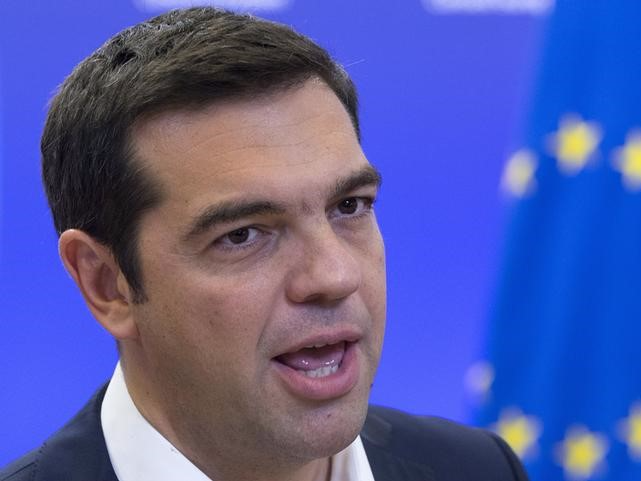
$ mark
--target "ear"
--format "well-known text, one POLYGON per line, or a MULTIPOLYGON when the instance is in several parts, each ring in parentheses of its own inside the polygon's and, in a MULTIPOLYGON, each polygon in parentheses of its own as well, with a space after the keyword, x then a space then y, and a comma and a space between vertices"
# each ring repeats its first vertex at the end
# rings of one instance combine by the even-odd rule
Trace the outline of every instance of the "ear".
POLYGON ((71 229, 62 233, 59 239, 59 253, 65 267, 78 286, 85 300, 90 311, 100 324, 118 340, 132 339, 138 337, 138 331, 132 315, 132 301, 131 290, 110 249, 97 241, 83 231, 75 229, 71 229))

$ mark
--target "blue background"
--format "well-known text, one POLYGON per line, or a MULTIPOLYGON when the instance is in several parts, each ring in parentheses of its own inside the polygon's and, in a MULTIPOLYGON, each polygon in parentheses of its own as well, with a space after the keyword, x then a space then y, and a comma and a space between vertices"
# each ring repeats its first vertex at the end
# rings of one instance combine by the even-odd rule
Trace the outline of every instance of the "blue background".
MULTIPOLYGON (((526 15, 439 15, 427 11, 419 0, 401 2, 328 0, 321 2, 297 0, 281 11, 260 14, 289 24, 323 44, 349 70, 360 90, 364 150, 385 176, 382 194, 377 209, 387 245, 389 297, 388 327, 383 358, 372 400, 411 411, 467 420, 472 407, 463 387, 464 373, 482 351, 488 309, 501 245, 504 205, 497 186, 505 158, 514 148, 545 18, 526 15)), ((126 0, 3 0, 0 4, 0 253, 1 257, 0 286, 0 466, 33 447, 71 416, 111 373, 116 359, 115 345, 90 316, 80 296, 57 257, 56 239, 39 179, 39 138, 51 93, 73 67, 116 31, 150 16, 126 0)))

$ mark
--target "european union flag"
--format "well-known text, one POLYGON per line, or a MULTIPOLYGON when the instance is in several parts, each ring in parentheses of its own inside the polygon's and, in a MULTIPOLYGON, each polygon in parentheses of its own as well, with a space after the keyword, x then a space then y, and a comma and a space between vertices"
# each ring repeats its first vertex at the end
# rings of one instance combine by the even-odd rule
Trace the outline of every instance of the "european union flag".
POLYGON ((550 21, 522 146, 508 162, 502 184, 515 198, 495 301, 491 313, 487 358, 491 369, 484 370, 489 390, 479 422, 500 432, 521 456, 533 481, 576 480, 641 481, 641 3, 637 0, 559 0, 550 21))

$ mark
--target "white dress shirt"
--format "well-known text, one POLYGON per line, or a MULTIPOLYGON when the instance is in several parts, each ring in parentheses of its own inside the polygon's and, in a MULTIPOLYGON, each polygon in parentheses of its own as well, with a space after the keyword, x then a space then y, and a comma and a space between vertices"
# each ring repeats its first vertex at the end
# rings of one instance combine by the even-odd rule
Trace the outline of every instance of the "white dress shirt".
MULTIPOLYGON (((106 392, 101 409, 101 421, 105 439, 112 466, 119 481, 212 481, 193 464, 152 426, 140 413, 129 395, 121 368, 118 362, 106 392)), ((375 481, 360 437, 357 437, 349 446, 332 457, 331 468, 331 481, 375 481)))

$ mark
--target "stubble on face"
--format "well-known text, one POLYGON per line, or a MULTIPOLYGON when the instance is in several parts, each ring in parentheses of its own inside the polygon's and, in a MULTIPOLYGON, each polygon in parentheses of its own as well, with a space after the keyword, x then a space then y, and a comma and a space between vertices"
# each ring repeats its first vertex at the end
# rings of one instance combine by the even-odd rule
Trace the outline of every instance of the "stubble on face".
POLYGON ((197 112, 168 112, 146 121, 133 132, 137 156, 148 164, 165 191, 165 200, 158 208, 146 214, 141 222, 139 248, 148 302, 134 307, 133 314, 140 332, 139 340, 123 345, 123 364, 129 390, 138 408, 155 427, 210 477, 224 480, 240 474, 258 479, 286 479, 310 471, 313 462, 339 452, 357 436, 365 417, 369 392, 381 350, 385 311, 385 276, 383 244, 374 214, 366 200, 375 197, 378 184, 364 173, 373 172, 362 152, 347 113, 334 94, 323 83, 313 80, 298 88, 253 101, 216 104, 197 112), (278 363, 284 353, 300 348, 304 339, 330 340, 346 347, 338 373, 324 382, 307 380, 278 363), (222 205, 244 205, 261 201, 277 207, 234 218, 211 217, 193 236, 185 235, 203 212, 210 212, 222 205), (363 179, 345 192, 338 187, 359 176, 363 179), (350 374, 342 373, 350 359, 350 374))

